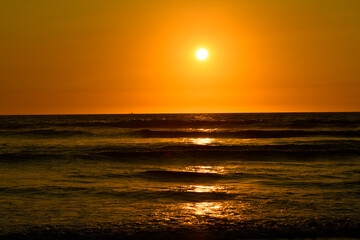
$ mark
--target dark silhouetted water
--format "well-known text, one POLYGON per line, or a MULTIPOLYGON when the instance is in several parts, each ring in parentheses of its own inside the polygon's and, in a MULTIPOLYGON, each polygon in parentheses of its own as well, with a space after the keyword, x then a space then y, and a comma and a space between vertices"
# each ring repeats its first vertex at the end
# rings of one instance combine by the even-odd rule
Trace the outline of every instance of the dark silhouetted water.
POLYGON ((0 116, 0 238, 27 239, 219 239, 254 238, 360 237, 360 113, 269 113, 265 114, 231 114, 83 115, 19 116, 0 116))

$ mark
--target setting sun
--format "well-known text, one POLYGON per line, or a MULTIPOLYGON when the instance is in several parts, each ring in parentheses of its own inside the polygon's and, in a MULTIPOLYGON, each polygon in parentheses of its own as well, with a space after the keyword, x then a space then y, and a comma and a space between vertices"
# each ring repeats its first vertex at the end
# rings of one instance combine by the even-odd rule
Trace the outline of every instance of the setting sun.
POLYGON ((207 50, 202 48, 203 49, 199 49, 196 53, 197 58, 201 60, 205 60, 208 56, 208 54, 207 50))

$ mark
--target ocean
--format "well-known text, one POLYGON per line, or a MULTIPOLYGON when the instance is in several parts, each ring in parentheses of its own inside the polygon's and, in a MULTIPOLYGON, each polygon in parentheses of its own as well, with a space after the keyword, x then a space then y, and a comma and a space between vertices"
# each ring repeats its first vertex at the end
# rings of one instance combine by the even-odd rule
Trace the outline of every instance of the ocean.
POLYGON ((5 239, 253 239, 286 238, 360 238, 360 113, 246 113, 240 114, 149 114, 0 116, 0 238, 5 239))

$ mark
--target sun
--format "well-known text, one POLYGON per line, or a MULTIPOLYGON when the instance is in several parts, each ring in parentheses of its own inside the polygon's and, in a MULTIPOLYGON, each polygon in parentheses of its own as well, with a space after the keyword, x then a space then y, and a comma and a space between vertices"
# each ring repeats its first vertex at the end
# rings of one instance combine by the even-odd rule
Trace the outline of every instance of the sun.
POLYGON ((204 60, 208 57, 208 53, 206 49, 202 48, 200 49, 196 52, 197 59, 198 58, 200 60, 204 60))

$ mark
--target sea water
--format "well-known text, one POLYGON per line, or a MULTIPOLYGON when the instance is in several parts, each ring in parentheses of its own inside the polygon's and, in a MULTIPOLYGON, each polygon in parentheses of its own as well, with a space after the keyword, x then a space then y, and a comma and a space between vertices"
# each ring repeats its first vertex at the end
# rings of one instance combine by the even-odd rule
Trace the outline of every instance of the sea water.
POLYGON ((360 113, 275 113, 255 114, 160 114, 0 116, 0 237, 17 239, 28 238, 55 238, 106 239, 110 238, 163 239, 206 239, 324 237, 360 237, 360 113))

